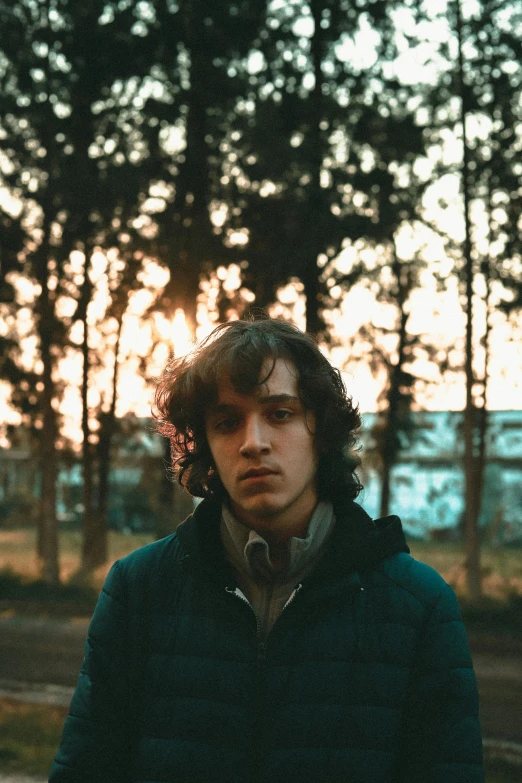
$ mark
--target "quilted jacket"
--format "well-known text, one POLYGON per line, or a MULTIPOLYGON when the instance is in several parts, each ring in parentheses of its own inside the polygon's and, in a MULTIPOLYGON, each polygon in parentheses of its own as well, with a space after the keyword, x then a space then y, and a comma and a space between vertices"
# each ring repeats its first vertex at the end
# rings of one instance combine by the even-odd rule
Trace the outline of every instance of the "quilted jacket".
POLYGON ((335 507, 336 523, 329 550, 312 574, 295 590, 264 645, 257 640, 256 616, 246 600, 235 592, 234 572, 225 559, 219 533, 220 508, 205 500, 174 535, 140 549, 114 564, 108 576, 90 625, 83 664, 49 782, 58 783, 478 783, 484 779, 476 684, 465 632, 453 591, 434 570, 410 557, 397 516, 372 522, 360 506, 352 502, 335 507))

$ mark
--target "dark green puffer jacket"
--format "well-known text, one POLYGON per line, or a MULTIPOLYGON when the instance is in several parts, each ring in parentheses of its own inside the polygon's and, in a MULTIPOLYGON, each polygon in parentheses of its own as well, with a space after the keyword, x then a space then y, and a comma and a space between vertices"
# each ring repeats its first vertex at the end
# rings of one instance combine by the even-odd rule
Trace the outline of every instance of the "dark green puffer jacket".
POLYGON ((274 625, 266 645, 257 642, 255 616, 248 604, 234 593, 234 572, 225 560, 219 534, 220 508, 205 500, 174 535, 140 549, 115 564, 108 575, 90 626, 84 662, 49 783, 322 783, 477 783, 484 780, 476 684, 464 629, 453 592, 436 572, 409 556, 398 517, 389 517, 374 523, 355 502, 335 509, 337 520, 329 551, 296 593, 274 625))

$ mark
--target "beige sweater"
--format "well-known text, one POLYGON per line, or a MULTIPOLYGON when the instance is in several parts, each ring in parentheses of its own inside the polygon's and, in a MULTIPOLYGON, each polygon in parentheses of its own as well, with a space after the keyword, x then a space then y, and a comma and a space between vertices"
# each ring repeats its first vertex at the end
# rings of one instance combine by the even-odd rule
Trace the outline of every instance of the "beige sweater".
POLYGON ((310 521, 305 538, 292 537, 288 542, 289 552, 288 566, 282 571, 277 572, 271 561, 268 543, 260 534, 247 526, 234 516, 227 504, 222 504, 221 535, 228 559, 236 569, 240 596, 248 600, 257 617, 259 635, 262 640, 266 639, 275 622, 291 597, 297 585, 312 571, 324 552, 335 522, 332 504, 328 502, 319 502, 310 521))

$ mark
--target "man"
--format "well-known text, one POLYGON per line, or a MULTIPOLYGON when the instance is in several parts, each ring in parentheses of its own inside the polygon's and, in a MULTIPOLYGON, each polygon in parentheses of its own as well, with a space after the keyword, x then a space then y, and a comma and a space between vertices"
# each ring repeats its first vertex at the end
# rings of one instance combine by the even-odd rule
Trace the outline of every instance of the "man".
POLYGON ((436 572, 411 558, 397 516, 374 521, 354 501, 361 489, 352 452, 360 419, 338 373, 323 356, 311 338, 279 320, 238 321, 220 326, 191 356, 171 362, 157 390, 156 413, 162 432, 170 437, 177 479, 193 494, 205 499, 173 535, 137 551, 112 566, 91 622, 83 666, 50 779, 51 783, 167 782, 280 783, 477 783, 484 780, 476 685, 466 637, 453 592, 436 572))

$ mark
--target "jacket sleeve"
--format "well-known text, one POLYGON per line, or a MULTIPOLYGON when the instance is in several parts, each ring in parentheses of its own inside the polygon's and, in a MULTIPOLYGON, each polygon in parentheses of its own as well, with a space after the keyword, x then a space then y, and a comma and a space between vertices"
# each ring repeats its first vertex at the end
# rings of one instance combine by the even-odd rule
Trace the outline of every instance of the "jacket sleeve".
POLYGON ((449 586, 445 584, 429 614, 421 637, 405 710, 405 720, 400 768, 396 779, 397 783, 483 783, 484 776, 481 734, 478 715, 478 691, 466 634, 455 594, 449 586))
POLYGON ((117 561, 111 568, 97 603, 89 628, 84 658, 75 692, 72 699, 64 727, 60 746, 50 773, 49 783, 123 783, 129 779, 126 770, 130 752, 129 690, 128 664, 126 660, 127 618, 126 603, 119 564, 117 561))

